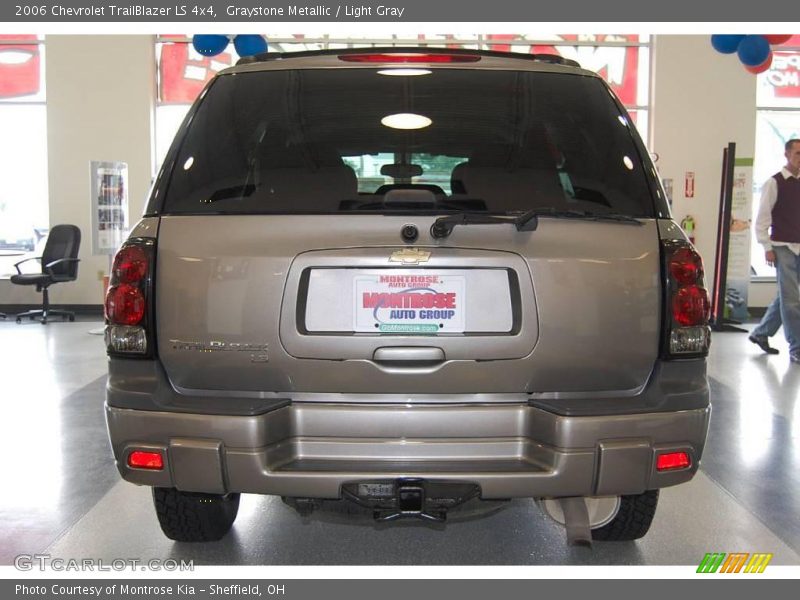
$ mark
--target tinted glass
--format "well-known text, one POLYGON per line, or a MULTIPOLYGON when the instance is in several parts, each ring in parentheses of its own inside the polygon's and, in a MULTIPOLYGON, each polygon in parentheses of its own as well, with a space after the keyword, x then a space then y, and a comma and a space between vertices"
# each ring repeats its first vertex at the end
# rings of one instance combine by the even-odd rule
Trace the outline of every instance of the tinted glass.
POLYGON ((344 69, 255 72, 221 76, 210 88, 179 147, 164 206, 166 213, 271 213, 366 211, 463 210, 503 213, 539 208, 574 209, 652 217, 653 201, 629 124, 600 80, 580 75, 469 69, 433 69, 428 74, 388 76, 371 69, 344 69))

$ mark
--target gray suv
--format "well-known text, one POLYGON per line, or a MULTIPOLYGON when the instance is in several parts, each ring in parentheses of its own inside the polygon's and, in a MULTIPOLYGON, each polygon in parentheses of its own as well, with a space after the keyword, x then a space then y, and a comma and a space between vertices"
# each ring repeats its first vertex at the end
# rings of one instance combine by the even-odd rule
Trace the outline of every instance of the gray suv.
POLYGON ((661 488, 689 481, 699 466, 710 414, 705 362, 709 344, 708 303, 701 260, 672 218, 655 170, 626 110, 601 78, 560 57, 463 50, 394 48, 260 54, 216 75, 187 114, 153 187, 145 215, 116 256, 106 303, 106 343, 110 358, 106 411, 111 445, 123 479, 150 487, 163 533, 177 541, 207 541, 222 538, 234 523, 241 493, 278 495, 304 515, 329 500, 356 502, 384 521, 402 517, 444 520, 449 510, 465 501, 534 498, 545 512, 565 525, 570 542, 637 539, 648 532, 661 488))

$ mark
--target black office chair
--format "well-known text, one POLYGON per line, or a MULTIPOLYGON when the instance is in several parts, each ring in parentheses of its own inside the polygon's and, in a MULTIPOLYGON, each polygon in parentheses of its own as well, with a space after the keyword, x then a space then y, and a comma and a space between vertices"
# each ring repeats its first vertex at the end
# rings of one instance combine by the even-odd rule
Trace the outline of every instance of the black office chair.
POLYGON ((41 323, 46 324, 49 317, 55 315, 74 321, 74 313, 69 311, 51 310, 49 304, 48 287, 53 284, 70 281, 74 281, 77 277, 79 259, 77 257, 81 239, 81 233, 79 227, 72 225, 55 225, 50 231, 41 257, 29 258, 15 264, 18 274, 12 276, 10 280, 13 284, 24 285, 37 285, 37 291, 43 291, 43 305, 41 310, 33 310, 22 313, 16 315, 16 322, 21 323, 22 319, 26 317, 33 319, 41 315, 41 323), (22 273, 18 265, 31 260, 41 260, 41 273, 22 273))

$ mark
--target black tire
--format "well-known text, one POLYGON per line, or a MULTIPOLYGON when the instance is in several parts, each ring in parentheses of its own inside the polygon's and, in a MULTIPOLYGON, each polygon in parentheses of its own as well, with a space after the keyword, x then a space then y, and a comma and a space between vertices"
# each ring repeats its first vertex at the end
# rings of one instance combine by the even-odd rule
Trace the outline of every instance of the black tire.
POLYGON ((168 538, 179 542, 203 542, 220 540, 232 527, 238 512, 240 496, 237 492, 225 495, 184 492, 171 488, 153 488, 153 501, 161 529, 168 538))
POLYGON ((602 527, 592 530, 592 539, 600 541, 629 541, 641 538, 648 532, 657 508, 659 490, 649 490, 642 494, 621 496, 621 502, 619 511, 612 521, 602 527))

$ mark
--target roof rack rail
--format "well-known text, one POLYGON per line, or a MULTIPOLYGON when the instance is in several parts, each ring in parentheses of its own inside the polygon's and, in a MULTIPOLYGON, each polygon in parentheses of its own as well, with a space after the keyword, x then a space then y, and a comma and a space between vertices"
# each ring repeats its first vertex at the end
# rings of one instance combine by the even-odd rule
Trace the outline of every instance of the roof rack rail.
POLYGON ((580 64, 576 61, 554 54, 528 54, 487 50, 436 48, 426 46, 398 47, 378 47, 362 48, 332 49, 291 52, 267 52, 252 56, 240 58, 236 65, 252 64, 260 62, 319 56, 334 56, 360 54, 381 54, 404 53, 433 54, 449 54, 472 55, 484 57, 510 58, 543 62, 547 63, 580 68, 580 64))

